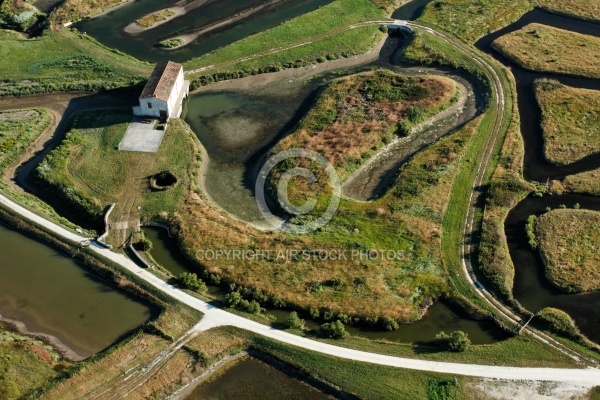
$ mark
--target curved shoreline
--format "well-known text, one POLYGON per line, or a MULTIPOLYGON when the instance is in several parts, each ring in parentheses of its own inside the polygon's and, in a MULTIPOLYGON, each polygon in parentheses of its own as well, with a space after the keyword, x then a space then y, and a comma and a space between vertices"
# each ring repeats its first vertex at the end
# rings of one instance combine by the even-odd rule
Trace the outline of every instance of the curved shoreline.
POLYGON ((46 333, 29 330, 25 322, 4 317, 0 313, 0 321, 5 322, 15 329, 15 331, 21 334, 41 341, 51 346, 66 359, 75 362, 83 361, 93 355, 93 353, 87 354, 82 354, 78 353, 62 341, 57 336, 46 333))
MULTIPOLYGON (((155 22, 151 25, 147 26, 143 26, 139 25, 137 21, 135 21, 126 26, 123 30, 127 33, 134 36, 153 29, 174 19, 186 14, 187 13, 183 7, 168 7, 145 15, 139 19, 143 19, 164 11, 171 11, 174 13, 169 16, 161 20, 155 22)), ((209 0, 202 0, 205 1, 209 0)))
MULTIPOLYGON (((95 255, 119 264, 123 269, 136 276, 150 286, 183 303, 203 313, 203 319, 188 332, 200 332, 221 326, 234 326, 297 347, 350 360, 405 369, 489 378, 532 381, 550 381, 578 383, 587 387, 597 386, 600 379, 600 368, 558 368, 514 367, 434 361, 385 355, 342 347, 294 335, 288 332, 275 329, 218 308, 186 293, 159 278, 148 271, 140 268, 124 256, 92 244, 89 249, 95 255)), ((56 236, 64 240, 79 241, 82 237, 69 231, 54 223, 38 216, 0 194, 0 203, 25 219, 39 226, 54 232, 56 236)))
POLYGON ((182 5, 187 1, 181 0, 172 6, 157 10, 143 16, 139 19, 142 19, 167 10, 170 10, 176 13, 149 26, 145 27, 141 26, 135 21, 131 23, 124 28, 125 32, 131 35, 137 35, 150 30, 184 15, 193 10, 206 4, 212 0, 196 0, 186 5, 182 5))
MULTIPOLYGON (((409 136, 404 138, 396 137, 365 162, 342 183, 342 192, 344 196, 359 201, 367 201, 378 196, 381 186, 389 178, 389 174, 396 170, 399 166, 407 161, 411 156, 455 130, 463 123, 462 119, 472 119, 465 113, 468 108, 467 101, 474 95, 473 91, 460 81, 455 80, 459 97, 457 102, 444 110, 415 126, 409 136), (390 168, 381 168, 386 161, 395 164, 390 168), (402 153, 400 159, 393 153, 395 149, 402 153), (445 126, 437 131, 435 125, 439 123, 445 126), (427 136, 427 132, 433 132, 433 135, 427 136), (379 174, 378 178, 372 175, 379 174)), ((472 108, 468 114, 476 114, 474 104, 471 104, 472 108)))
POLYGON ((182 44, 172 47, 162 47, 163 50, 169 51, 178 49, 186 46, 196 40, 201 36, 227 25, 232 24, 247 18, 260 11, 266 8, 282 2, 284 0, 272 0, 271 2, 242 12, 228 19, 220 21, 196 31, 164 39, 167 40, 172 40, 176 39, 183 40, 182 44))

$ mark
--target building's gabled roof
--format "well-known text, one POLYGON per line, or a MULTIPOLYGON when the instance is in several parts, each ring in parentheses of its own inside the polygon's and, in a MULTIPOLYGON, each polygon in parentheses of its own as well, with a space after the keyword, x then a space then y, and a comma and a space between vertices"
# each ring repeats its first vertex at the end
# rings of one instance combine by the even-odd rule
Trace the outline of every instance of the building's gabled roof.
POLYGON ((140 99, 151 98, 156 98, 162 100, 167 101, 171 93, 180 70, 184 67, 180 64, 169 61, 159 63, 156 65, 152 73, 141 94, 140 99))

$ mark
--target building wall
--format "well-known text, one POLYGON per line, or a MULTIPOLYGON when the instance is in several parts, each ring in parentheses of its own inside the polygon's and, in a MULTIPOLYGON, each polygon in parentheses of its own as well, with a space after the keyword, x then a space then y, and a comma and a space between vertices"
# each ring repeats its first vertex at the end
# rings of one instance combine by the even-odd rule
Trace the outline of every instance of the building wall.
POLYGON ((169 98, 167 102, 168 103, 169 117, 173 116, 174 118, 173 112, 179 96, 179 94, 183 88, 184 82, 184 78, 183 69, 180 69, 179 73, 175 82, 173 89, 170 94, 169 98))
MULTIPOLYGON (((145 99, 140 99, 139 102, 140 103, 139 108, 139 112, 141 116, 156 117, 160 117, 160 110, 163 110, 167 112, 167 115, 170 115, 169 110, 168 103, 162 100, 155 98, 149 98, 145 99)), ((134 114, 136 110, 134 107, 134 114)))

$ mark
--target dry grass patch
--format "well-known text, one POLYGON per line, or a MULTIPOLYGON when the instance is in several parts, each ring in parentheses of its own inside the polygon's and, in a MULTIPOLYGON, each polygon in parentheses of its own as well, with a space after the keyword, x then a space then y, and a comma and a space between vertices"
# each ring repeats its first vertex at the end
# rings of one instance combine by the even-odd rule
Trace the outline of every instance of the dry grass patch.
POLYGON ((179 338, 193 326, 200 321, 202 314, 198 311, 179 303, 175 303, 174 305, 167 305, 158 318, 150 323, 152 325, 165 335, 174 339, 179 338))
POLYGON ((567 292, 581 292, 592 291, 600 289, 600 212, 585 210, 572 210, 560 209, 549 212, 538 218, 535 231, 542 257, 546 266, 546 274, 549 280, 558 288, 567 292))
POLYGON ((274 153, 291 148, 300 148, 312 150, 321 154, 332 163, 343 180, 377 150, 397 136, 403 137, 411 134, 412 127, 445 108, 455 96, 457 90, 456 83, 451 79, 439 76, 415 77, 405 77, 382 71, 345 77, 332 82, 320 97, 316 104, 301 122, 298 130, 284 139, 273 149, 274 153))
POLYGON ((89 398, 90 393, 110 382, 115 381, 120 382, 120 375, 133 368, 141 364, 147 364, 157 356, 159 352, 168 346, 170 342, 153 335, 143 334, 139 334, 124 345, 114 352, 94 363, 90 364, 76 374, 67 380, 63 381, 40 398, 47 400, 64 400, 89 398))
POLYGON ((556 13, 592 21, 600 21, 600 2, 587 0, 538 0, 539 5, 544 9, 556 13))
POLYGON ((544 138, 544 149, 546 158, 551 162, 557 164, 569 164, 589 155, 600 151, 600 106, 600 91, 591 90, 568 87, 552 81, 541 81, 536 84, 536 97, 542 112, 542 127, 544 138))
POLYGON ((51 17, 52 21, 58 24, 63 24, 72 21, 77 21, 83 18, 93 16, 125 2, 127 0, 66 0, 54 11, 51 17))
POLYGON ((186 344, 186 348, 202 353, 211 360, 215 360, 226 354, 238 353, 249 345, 251 341, 249 336, 245 333, 234 328, 228 327, 219 327, 203 332, 186 344))
POLYGON ((397 180, 384 197, 374 202, 364 203, 343 200, 332 220, 323 228, 308 235, 290 235, 276 232, 264 233, 233 220, 212 206, 200 195, 192 193, 173 222, 177 227, 183 251, 192 259, 199 249, 252 250, 271 250, 274 257, 246 260, 242 263, 225 259, 196 261, 206 274, 221 277, 221 283, 233 283, 248 289, 250 297, 271 303, 283 301, 307 310, 311 308, 318 309, 322 317, 330 313, 363 318, 374 316, 387 316, 406 322, 421 317, 423 305, 447 291, 447 276, 441 265, 440 254, 441 223, 452 183, 465 147, 480 121, 474 121, 462 129, 443 138, 416 156, 404 166, 397 180), (293 250, 301 251, 314 249, 337 252, 345 250, 347 259, 278 258, 278 254, 293 250), (366 254, 372 250, 382 256, 381 250, 399 251, 401 256, 396 259, 380 257, 370 260, 351 257, 351 251, 357 251, 366 254))
POLYGON ((564 185, 567 190, 574 193, 581 193, 596 196, 600 196, 600 170, 596 170, 592 171, 589 171, 573 175, 567 176, 564 181, 564 185))
POLYGON ((190 382, 194 376, 202 371, 200 364, 186 351, 178 351, 171 357, 170 357, 164 365, 135 390, 127 395, 127 400, 165 399, 183 385, 190 382))
POLYGON ((533 8, 532 2, 528 0, 505 0, 483 1, 461 0, 445 0, 443 1, 433 1, 428 4, 424 13, 418 20, 439 26, 453 33, 468 42, 472 42, 489 33, 508 25, 517 20, 524 14, 533 8))
POLYGON ((600 38, 568 31, 540 24, 534 23, 528 25, 517 31, 510 33, 495 40, 492 45, 494 49, 523 68, 534 71, 554 73, 595 78, 600 78, 600 38))

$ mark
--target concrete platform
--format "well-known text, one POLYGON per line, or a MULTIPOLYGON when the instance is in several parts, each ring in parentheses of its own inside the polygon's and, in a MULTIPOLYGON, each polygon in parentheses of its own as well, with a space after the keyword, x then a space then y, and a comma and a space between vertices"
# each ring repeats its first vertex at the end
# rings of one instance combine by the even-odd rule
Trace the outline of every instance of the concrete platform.
POLYGON ((161 144, 165 131, 153 129, 158 120, 144 118, 134 117, 130 123, 124 136, 119 145, 119 150, 139 152, 146 152, 150 153, 157 152, 161 144), (148 124, 145 120, 151 121, 148 124))

